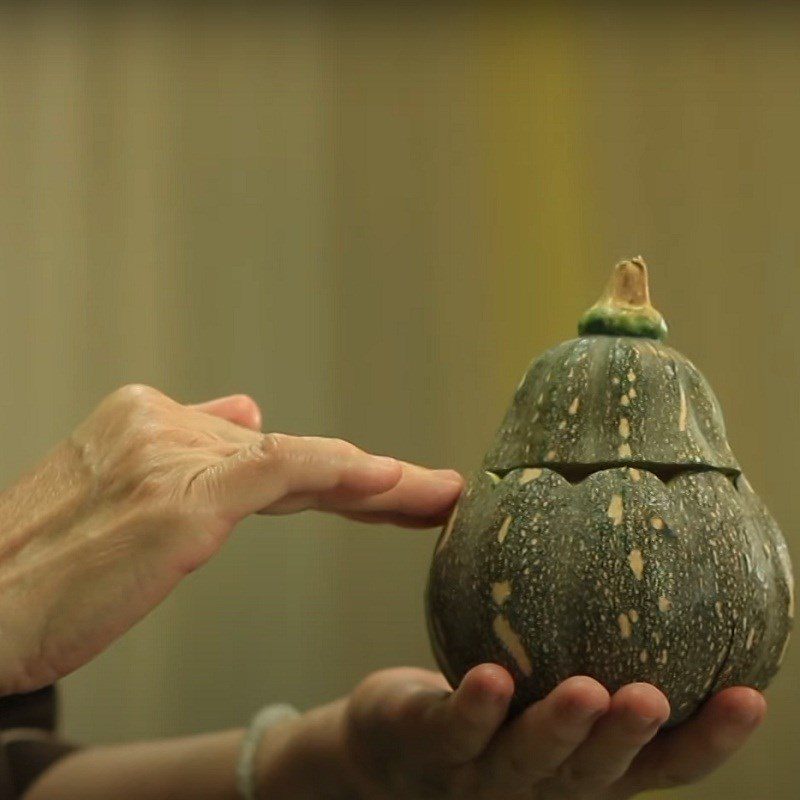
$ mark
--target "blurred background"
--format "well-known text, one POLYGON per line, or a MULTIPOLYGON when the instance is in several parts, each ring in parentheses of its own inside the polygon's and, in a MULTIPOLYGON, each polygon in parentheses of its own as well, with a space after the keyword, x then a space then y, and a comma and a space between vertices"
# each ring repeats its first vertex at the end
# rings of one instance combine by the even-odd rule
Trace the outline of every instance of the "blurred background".
MULTIPOLYGON (((653 298, 672 326, 671 342, 703 369, 722 401, 734 450, 800 557, 796 456, 800 439, 799 272, 800 13, 788 4, 638 11, 632 6, 531 10, 354 8, 298 3, 258 10, 249 6, 11 6, 0 11, 0 372, 4 485, 51 447, 108 392, 128 381, 146 382, 187 403, 232 392, 250 392, 263 406, 268 429, 343 436, 371 449, 430 464, 469 470, 479 462, 524 367, 542 349, 573 335, 578 315, 595 300, 614 261, 641 253, 651 265, 653 298)), ((305 708, 345 693, 372 669, 402 664, 433 665, 423 622, 422 593, 436 533, 374 528, 306 513, 300 517, 248 520, 218 557, 106 654, 61 684, 66 734, 90 743, 172 735, 242 724, 260 704, 281 699, 305 708)), ((800 651, 792 647, 772 690, 769 722, 734 763, 698 787, 672 792, 669 797, 737 800, 796 798, 800 724, 800 651)))

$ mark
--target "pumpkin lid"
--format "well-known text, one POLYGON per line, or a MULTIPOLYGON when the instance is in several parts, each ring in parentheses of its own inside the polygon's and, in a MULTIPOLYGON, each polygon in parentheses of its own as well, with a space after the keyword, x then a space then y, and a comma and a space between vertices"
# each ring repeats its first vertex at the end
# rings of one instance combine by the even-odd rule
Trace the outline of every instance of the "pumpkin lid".
POLYGON ((483 463, 484 469, 501 472, 522 466, 580 467, 605 466, 690 466, 714 468, 733 473, 741 471, 728 443, 721 407, 708 382, 687 358, 661 342, 668 331, 662 315, 650 304, 646 265, 640 257, 618 264, 601 299, 580 318, 578 338, 561 343, 533 361, 516 390, 512 404, 483 463))

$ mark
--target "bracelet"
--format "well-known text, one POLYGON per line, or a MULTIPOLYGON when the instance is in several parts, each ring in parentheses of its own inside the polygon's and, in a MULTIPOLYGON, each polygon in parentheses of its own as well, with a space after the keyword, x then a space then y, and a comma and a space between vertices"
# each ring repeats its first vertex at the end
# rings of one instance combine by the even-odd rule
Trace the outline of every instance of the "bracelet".
POLYGON ((272 704, 261 709, 253 718, 242 742, 240 747, 236 773, 238 792, 242 800, 257 800, 257 783, 255 771, 255 758, 260 741, 267 730, 274 725, 283 720, 300 716, 299 712, 292 706, 287 704, 272 704))

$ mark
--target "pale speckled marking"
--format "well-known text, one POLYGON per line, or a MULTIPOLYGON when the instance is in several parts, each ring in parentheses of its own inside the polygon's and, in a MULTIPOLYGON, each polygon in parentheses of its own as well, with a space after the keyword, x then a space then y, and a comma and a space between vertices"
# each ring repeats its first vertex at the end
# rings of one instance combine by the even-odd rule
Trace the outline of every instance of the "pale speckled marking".
POLYGON ((663 595, 659 597, 658 604, 659 611, 663 613, 668 613, 672 608, 672 601, 667 597, 663 595))
POLYGON ((620 380, 617 376, 613 376, 612 379, 612 384, 614 385, 618 385, 620 384, 620 380))
POLYGON ((632 382, 636 381, 637 376, 636 375, 633 371, 634 370, 629 370, 628 374, 627 372, 627 377, 628 381, 632 382))
POLYGON ((629 398, 627 394, 623 394, 622 396, 621 394, 620 401, 621 405, 625 407, 629 406, 630 402, 629 398))
POLYGON ((558 426, 559 430, 563 430, 566 428, 567 424, 566 420, 561 420, 558 426))
POLYGON ((637 580, 641 580, 643 576, 644 564, 644 560, 640 549, 632 549, 629 555, 628 560, 632 571, 637 580))
POLYGON ((617 620, 620 631, 620 635, 624 640, 630 638, 632 631, 631 623, 627 614, 623 613, 619 615, 617 620))
POLYGON ((630 435, 630 425, 629 420, 625 417, 621 417, 619 424, 619 432, 623 439, 627 439, 630 435))
POLYGON ((496 605, 502 606, 511 594, 512 589, 510 581, 493 582, 491 591, 492 593, 492 597, 496 605))
POLYGON ((574 368, 570 368, 568 375, 568 378, 572 378, 574 374, 574 368))
POLYGON ((755 628, 751 628, 748 634, 746 642, 746 650, 750 650, 753 645, 755 637, 755 632, 756 634, 755 628))
POLYGON ((630 619, 634 624, 637 623, 639 618, 638 611, 634 609, 631 609, 628 613, 628 615, 630 619))
POLYGON ((632 452, 630 446, 626 441, 620 445, 618 449, 618 453, 620 458, 631 458, 632 452))
POLYGON ((630 476, 633 481, 640 481, 641 475, 638 469, 631 467, 630 466, 629 471, 630 476))
POLYGON ((495 473, 490 471, 485 471, 485 473, 490 479, 495 486, 497 484, 501 481, 501 477, 495 473))
POLYGON ((571 416, 577 414, 579 407, 580 401, 580 397, 576 396, 573 400, 569 407, 568 412, 571 416))
POLYGON ((504 520, 499 529, 497 535, 497 541, 502 544, 506 537, 511 524, 513 520, 511 516, 507 516, 504 520))
POLYGON ((612 521, 615 526, 619 525, 623 522, 624 511, 622 497, 618 494, 614 494, 611 499, 607 511, 607 515, 612 521))
POLYGON ((522 673, 529 677, 532 673, 532 665, 529 657, 525 650, 519 635, 514 631, 509 622, 504 615, 498 613, 493 622, 493 629, 496 636, 514 659, 522 673))
POLYGON ((682 384, 679 384, 680 403, 678 427, 680 431, 685 431, 687 422, 687 405, 685 393, 682 384))
POLYGON ((527 484, 527 483, 540 477, 543 471, 539 468, 525 468, 520 475, 518 482, 521 485, 527 484))
POLYGON ((652 636, 654 641, 657 645, 660 644, 661 640, 662 637, 660 632, 658 631, 653 631, 652 636))
POLYGON ((660 530, 664 528, 664 523, 663 519, 655 515, 650 521, 651 526, 656 530, 660 530))
POLYGON ((540 393, 537 399, 537 405, 541 405, 543 398, 543 393, 540 393))
POLYGON ((787 584, 788 592, 788 615, 790 619, 794 619, 795 609, 795 581, 791 569, 784 565, 784 572, 787 584))
POLYGON ((780 666, 784 658, 787 651, 791 636, 787 634, 787 637, 783 645, 778 661, 778 666, 780 666))
POLYGON ((547 461, 553 461, 556 457, 556 452, 553 450, 551 450, 546 454, 545 459, 547 461))
POLYGON ((443 549, 451 535, 454 527, 458 511, 458 507, 456 507, 451 514, 447 523, 446 527, 439 544, 437 551, 439 551, 443 549))
POLYGON ((631 386, 628 391, 627 394, 630 399, 632 399, 636 398, 637 394, 635 387, 631 386))
POLYGON ((646 664, 649 659, 649 654, 647 650, 645 649, 640 652, 639 657, 640 660, 642 664, 646 664))
POLYGON ((716 601, 715 604, 715 612, 720 620, 721 618, 722 620, 722 610, 723 606, 721 601, 716 601))
POLYGON ((666 665, 668 660, 668 652, 665 648, 664 650, 662 650, 660 655, 658 659, 658 662, 663 665, 666 665))

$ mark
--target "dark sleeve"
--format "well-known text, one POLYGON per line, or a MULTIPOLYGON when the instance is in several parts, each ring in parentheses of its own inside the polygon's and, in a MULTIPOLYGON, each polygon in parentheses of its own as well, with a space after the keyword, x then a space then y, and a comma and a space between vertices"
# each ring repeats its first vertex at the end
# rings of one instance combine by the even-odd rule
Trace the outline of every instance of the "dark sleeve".
POLYGON ((40 775, 57 761, 76 750, 78 746, 59 739, 55 733, 57 722, 57 700, 55 686, 49 686, 31 693, 0 697, 0 800, 18 800, 40 775))

